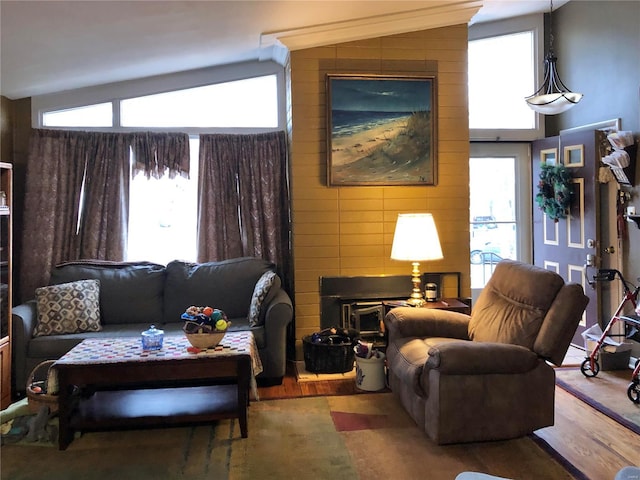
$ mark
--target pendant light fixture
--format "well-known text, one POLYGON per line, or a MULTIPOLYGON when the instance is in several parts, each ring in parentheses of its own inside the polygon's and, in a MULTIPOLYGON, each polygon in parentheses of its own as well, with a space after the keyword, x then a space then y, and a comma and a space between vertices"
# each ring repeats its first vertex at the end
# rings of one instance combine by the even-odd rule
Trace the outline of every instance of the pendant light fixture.
POLYGON ((550 36, 549 41, 549 50, 545 57, 544 72, 544 79, 543 83, 535 93, 525 98, 528 106, 538 113, 549 115, 553 115, 561 113, 568 110, 580 101, 583 96, 581 93, 577 93, 571 92, 561 80, 556 67, 557 58, 554 53, 553 46, 552 16, 553 10, 553 1, 550 0, 549 27, 550 36))

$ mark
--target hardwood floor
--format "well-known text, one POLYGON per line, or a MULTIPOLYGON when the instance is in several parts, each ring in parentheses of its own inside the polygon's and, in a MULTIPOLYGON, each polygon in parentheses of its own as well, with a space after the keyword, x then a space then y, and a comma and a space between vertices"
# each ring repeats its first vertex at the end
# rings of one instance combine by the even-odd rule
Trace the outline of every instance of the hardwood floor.
POLYGON ((347 395, 365 393, 357 389, 353 379, 343 380, 318 381, 310 382, 297 382, 296 376, 295 363, 288 361, 286 374, 282 384, 270 387, 259 387, 259 395, 262 400, 300 397, 309 396, 338 395, 347 395))
MULTIPOLYGON (((554 450, 591 480, 613 480, 616 474, 621 468, 631 465, 640 466, 640 436, 629 430, 557 387, 556 392, 556 410, 555 425, 536 431, 537 435, 551 446, 554 450)), ((297 383, 295 365, 292 361, 288 366, 287 374, 281 385, 259 388, 259 395, 262 400, 308 396, 337 395, 346 395, 367 393, 357 389, 353 379, 297 383)))
POLYGON ((595 480, 608 479, 612 480, 621 468, 631 465, 640 466, 640 436, 607 417, 558 387, 556 387, 556 400, 555 425, 536 431, 537 435, 545 441, 564 458, 581 471, 590 479, 595 480))

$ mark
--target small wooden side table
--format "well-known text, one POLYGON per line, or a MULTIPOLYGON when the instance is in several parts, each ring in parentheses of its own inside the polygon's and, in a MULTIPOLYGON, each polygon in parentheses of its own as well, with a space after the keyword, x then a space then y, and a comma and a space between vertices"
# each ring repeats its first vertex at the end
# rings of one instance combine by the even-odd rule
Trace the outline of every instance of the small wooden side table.
POLYGON ((445 298, 434 302, 425 302, 421 308, 427 308, 440 309, 444 310, 453 311, 470 315, 471 313, 471 307, 467 304, 463 302, 456 298, 445 298))
MULTIPOLYGON (((471 307, 467 304, 456 298, 444 298, 434 302, 426 302, 419 308, 443 309, 441 310, 453 311, 470 315, 471 313, 471 307)), ((383 304, 385 307, 385 314, 393 308, 404 306, 409 306, 405 301, 384 301, 383 304)))

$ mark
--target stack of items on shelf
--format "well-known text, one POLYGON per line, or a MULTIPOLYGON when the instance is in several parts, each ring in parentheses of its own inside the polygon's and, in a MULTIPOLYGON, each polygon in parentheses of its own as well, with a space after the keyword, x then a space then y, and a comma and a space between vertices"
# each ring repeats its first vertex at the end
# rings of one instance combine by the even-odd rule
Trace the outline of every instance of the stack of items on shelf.
POLYGON ((613 149, 610 153, 601 159, 603 163, 610 167, 616 178, 619 183, 625 185, 633 185, 635 169, 635 160, 636 148, 632 148, 635 144, 635 140, 632 132, 628 131, 610 133, 607 137, 613 149))

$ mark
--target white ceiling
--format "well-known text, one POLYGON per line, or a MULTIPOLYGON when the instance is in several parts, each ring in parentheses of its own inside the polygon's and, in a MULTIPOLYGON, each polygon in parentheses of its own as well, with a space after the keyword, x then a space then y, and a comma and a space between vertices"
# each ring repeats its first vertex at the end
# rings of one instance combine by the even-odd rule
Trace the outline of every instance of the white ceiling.
MULTIPOLYGON (((549 10, 548 0, 471 0, 351 1, 347 0, 177 1, 140 0, 136 1, 50 1, 0 0, 0 94, 13 99, 126 80, 252 60, 274 59, 281 62, 285 46, 290 50, 462 23, 478 23, 549 10)), ((556 0, 555 9, 570 0, 556 0)))

